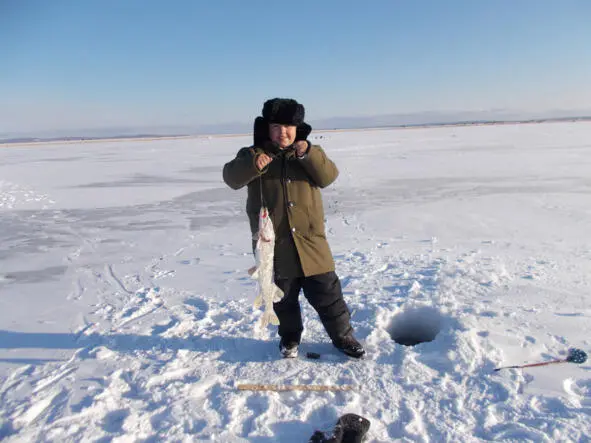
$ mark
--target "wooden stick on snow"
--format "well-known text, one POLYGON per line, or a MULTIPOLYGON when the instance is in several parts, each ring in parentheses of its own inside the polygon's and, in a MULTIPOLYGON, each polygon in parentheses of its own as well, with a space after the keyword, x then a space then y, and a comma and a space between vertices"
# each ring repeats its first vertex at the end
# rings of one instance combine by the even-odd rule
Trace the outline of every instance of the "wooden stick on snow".
POLYGON ((241 384, 237 386, 238 390, 259 391, 277 391, 275 392, 284 391, 346 391, 354 389, 354 385, 282 385, 260 384, 241 384))

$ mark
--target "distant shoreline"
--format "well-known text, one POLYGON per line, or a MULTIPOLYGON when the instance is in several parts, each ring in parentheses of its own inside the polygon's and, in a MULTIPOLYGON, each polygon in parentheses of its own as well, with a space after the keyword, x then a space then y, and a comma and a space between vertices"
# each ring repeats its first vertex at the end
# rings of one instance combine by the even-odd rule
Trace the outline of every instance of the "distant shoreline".
MULTIPOLYGON (((131 142, 192 139, 229 138, 251 135, 247 133, 237 133, 235 134, 204 134, 182 135, 152 135, 93 137, 75 137, 77 136, 58 138, 20 138, 0 140, 0 147, 17 147, 62 144, 76 144, 120 142, 126 141, 131 142)), ((388 125, 371 127, 351 128, 316 129, 315 132, 356 132, 386 130, 419 129, 427 128, 481 126, 519 125, 530 124, 591 122, 591 117, 572 117, 568 118, 540 119, 516 121, 473 121, 442 123, 388 125)))

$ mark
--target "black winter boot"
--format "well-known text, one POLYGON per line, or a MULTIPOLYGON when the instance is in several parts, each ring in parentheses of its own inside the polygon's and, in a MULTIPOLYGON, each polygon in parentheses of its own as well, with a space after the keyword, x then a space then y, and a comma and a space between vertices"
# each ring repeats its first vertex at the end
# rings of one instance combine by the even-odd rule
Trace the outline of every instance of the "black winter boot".
POLYGON ((356 358, 361 358, 365 353, 363 346, 354 338, 352 334, 348 334, 334 343, 335 347, 347 355, 356 358))
POLYGON ((296 358, 298 354, 298 348, 299 344, 296 342, 287 342, 282 339, 281 338, 279 346, 280 350, 281 353, 284 358, 296 358))

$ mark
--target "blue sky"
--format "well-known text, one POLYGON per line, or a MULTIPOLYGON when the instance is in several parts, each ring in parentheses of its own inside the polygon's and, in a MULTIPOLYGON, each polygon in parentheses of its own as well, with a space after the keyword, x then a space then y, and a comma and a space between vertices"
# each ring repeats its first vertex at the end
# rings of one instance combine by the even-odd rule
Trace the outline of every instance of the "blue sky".
POLYGON ((382 114, 501 109, 534 111, 591 109, 591 0, 400 1, 392 0, 353 1, 305 0, 294 2, 263 0, 182 0, 161 1, 139 0, 4 0, 0 4, 0 133, 40 130, 135 126, 198 125, 251 121, 259 112, 265 99, 277 96, 296 98, 306 105, 308 120, 382 114))

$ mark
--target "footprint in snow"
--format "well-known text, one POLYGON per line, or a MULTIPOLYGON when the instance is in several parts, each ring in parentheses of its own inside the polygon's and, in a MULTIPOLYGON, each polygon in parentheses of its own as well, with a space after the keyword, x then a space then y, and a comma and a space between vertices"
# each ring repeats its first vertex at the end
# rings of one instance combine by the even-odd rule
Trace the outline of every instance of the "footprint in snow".
POLYGON ((123 430, 123 426, 125 419, 130 415, 129 409, 119 409, 107 413, 103 419, 103 428, 106 432, 113 433, 118 433, 123 430))
POLYGON ((242 423, 242 435, 247 438, 252 432, 256 431, 256 425, 255 421, 264 414, 268 413, 270 409, 270 402, 268 397, 260 394, 254 394, 247 397, 245 406, 251 415, 242 423))
POLYGON ((591 379, 584 379, 576 380, 572 378, 566 378, 563 383, 563 389, 571 398, 575 400, 583 406, 591 406, 591 379))
POLYGON ((159 271, 155 271, 152 278, 155 280, 167 277, 174 277, 177 271, 173 270, 157 270, 159 271))
POLYGON ((189 298, 184 301, 185 305, 189 306, 191 311, 193 311, 197 320, 201 320, 206 317, 209 310, 209 304, 204 300, 196 297, 194 298, 189 298))
POLYGON ((179 261, 180 264, 187 265, 196 265, 200 263, 200 258, 190 258, 192 259, 187 259, 179 261))
POLYGON ((179 324, 179 320, 176 318, 171 318, 168 322, 164 323, 159 323, 152 327, 152 335, 159 335, 164 333, 179 324))
POLYGON ((491 434, 486 437, 493 441, 537 441, 535 442, 549 441, 544 433, 534 428, 527 427, 527 426, 520 423, 501 423, 493 426, 490 430, 491 434))
POLYGON ((183 425, 183 429, 186 434, 192 434, 190 435, 198 434, 206 428, 208 424, 205 420, 201 419, 192 419, 192 418, 185 421, 183 425))
POLYGON ((533 396, 530 402, 530 406, 532 410, 538 413, 564 414, 568 412, 568 409, 564 403, 560 399, 556 398, 540 396, 533 396))
POLYGON ((125 319, 130 317, 140 310, 139 309, 138 307, 131 307, 133 308, 129 308, 122 312, 120 316, 121 319, 125 319))
POLYGON ((88 408, 89 407, 93 404, 95 399, 95 395, 86 395, 78 402, 70 406, 71 411, 75 413, 79 413, 84 409, 88 408))
POLYGON ((485 317, 494 318, 498 316, 498 313, 497 313, 493 311, 483 311, 479 313, 480 316, 485 317))

